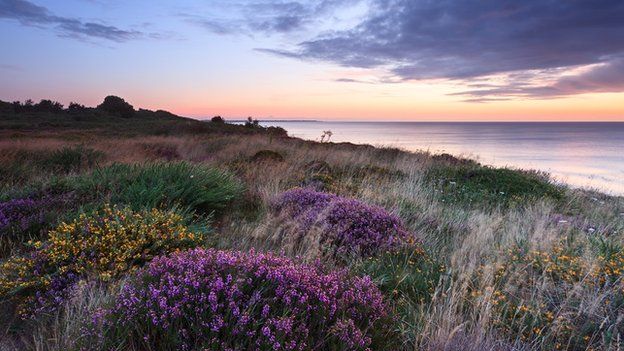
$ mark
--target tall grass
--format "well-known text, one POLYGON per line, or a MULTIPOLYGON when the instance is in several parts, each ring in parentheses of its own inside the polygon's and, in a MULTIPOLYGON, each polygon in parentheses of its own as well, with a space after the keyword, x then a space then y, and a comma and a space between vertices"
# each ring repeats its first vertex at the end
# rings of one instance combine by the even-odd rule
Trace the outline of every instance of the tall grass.
POLYGON ((125 164, 114 164, 105 168, 97 169, 88 174, 69 179, 68 186, 82 195, 110 203, 128 205, 136 209, 141 208, 163 208, 180 207, 187 208, 207 214, 214 213, 221 213, 229 203, 241 193, 242 189, 232 176, 226 172, 210 167, 183 162, 174 163, 157 163, 129 165, 125 164))
MULTIPOLYGON (((290 234, 298 226, 267 213, 268 204, 278 194, 290 188, 315 182, 325 190, 385 208, 402 219, 408 230, 418 235, 430 260, 420 260, 419 252, 401 252, 367 260, 354 260, 347 264, 352 274, 370 274, 391 305, 397 321, 392 325, 402 350, 617 350, 622 349, 624 308, 621 303, 624 232, 624 199, 589 191, 575 190, 553 183, 541 174, 483 167, 475 163, 442 156, 342 144, 321 144, 262 136, 216 135, 195 137, 147 137, 132 139, 95 139, 89 146, 105 154, 105 162, 139 163, 169 154, 147 153, 151 144, 166 150, 175 150, 175 158, 184 161, 170 164, 157 163, 134 165, 113 164, 85 175, 66 177, 65 190, 74 189, 96 201, 104 200, 136 206, 185 206, 208 212, 220 211, 224 216, 210 245, 228 249, 274 251, 300 261, 313 261, 320 249, 313 244, 294 249, 269 238, 290 234), (245 197, 254 199, 257 216, 238 216, 217 203, 240 194, 240 187, 227 181, 232 173, 245 184, 245 197), (251 161, 260 150, 272 150, 284 157, 279 160, 251 161), (212 181, 198 182, 189 175, 202 173, 212 181), (575 272, 574 276, 561 275, 560 272, 575 272), (210 186, 218 190, 204 192, 210 186)), ((76 335, 72 307, 60 312, 59 323, 39 322, 35 332, 37 349, 68 349, 72 342, 43 341, 51 334, 42 331, 63 330, 62 335, 76 335)), ((310 233, 309 242, 315 243, 314 233, 310 233)), ((57 147, 65 142, 55 140, 57 147)))

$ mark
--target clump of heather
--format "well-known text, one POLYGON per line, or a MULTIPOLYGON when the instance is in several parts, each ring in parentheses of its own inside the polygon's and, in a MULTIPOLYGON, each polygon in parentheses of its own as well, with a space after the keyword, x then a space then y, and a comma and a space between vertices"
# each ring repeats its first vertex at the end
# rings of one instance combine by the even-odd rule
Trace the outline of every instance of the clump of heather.
POLYGON ((72 193, 58 195, 48 194, 38 197, 14 199, 2 202, 0 202, 0 236, 4 239, 10 239, 17 235, 26 235, 30 234, 35 235, 49 222, 52 217, 73 203, 74 197, 72 193))
POLYGON ((321 230, 321 246, 331 254, 339 256, 357 254, 363 256, 372 256, 378 253, 396 248, 402 244, 413 241, 414 237, 403 226, 399 218, 389 213, 381 207, 366 204, 358 200, 343 197, 306 188, 296 188, 280 194, 273 207, 279 212, 293 218, 297 224, 297 235, 304 236, 312 230, 321 230))
POLYGON ((193 232, 187 227, 187 219, 184 215, 171 211, 152 210, 134 211, 130 209, 105 206, 103 210, 83 215, 68 223, 62 223, 55 229, 49 232, 47 240, 31 243, 33 250, 24 256, 14 256, 0 265, 0 296, 16 299, 23 315, 32 315, 38 312, 53 310, 69 296, 73 286, 79 279, 87 276, 108 281, 149 261, 155 256, 181 249, 192 248, 203 242, 203 231, 193 232))
POLYGON ((123 288, 114 305, 98 314, 85 332, 85 349, 107 349, 124 344, 130 349, 223 350, 379 350, 388 344, 385 332, 388 316, 382 294, 368 277, 352 277, 345 271, 324 272, 319 266, 300 264, 286 258, 268 254, 219 251, 212 249, 196 249, 157 258, 137 274, 131 282, 123 288))

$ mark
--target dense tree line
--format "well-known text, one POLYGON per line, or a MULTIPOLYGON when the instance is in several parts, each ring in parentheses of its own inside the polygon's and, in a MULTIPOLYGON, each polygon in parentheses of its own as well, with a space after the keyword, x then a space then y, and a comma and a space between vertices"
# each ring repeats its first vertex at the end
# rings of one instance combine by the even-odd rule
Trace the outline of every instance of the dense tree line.
POLYGON ((87 110, 93 110, 105 112, 109 114, 127 118, 133 117, 136 111, 132 105, 128 103, 122 98, 115 96, 107 96, 102 103, 95 108, 89 108, 79 103, 71 102, 66 109, 63 104, 59 102, 46 99, 42 99, 40 102, 36 103, 31 99, 26 100, 23 102, 19 101, 15 101, 11 103, 0 101, 0 109, 5 112, 11 112, 19 114, 24 113, 42 112, 51 113, 60 113, 64 112, 71 113, 76 113, 83 112, 87 110))

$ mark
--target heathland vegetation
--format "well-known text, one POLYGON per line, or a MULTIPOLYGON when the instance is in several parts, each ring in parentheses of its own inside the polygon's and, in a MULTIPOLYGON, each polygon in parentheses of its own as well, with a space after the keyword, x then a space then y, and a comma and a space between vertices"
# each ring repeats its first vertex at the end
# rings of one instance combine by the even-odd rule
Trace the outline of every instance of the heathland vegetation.
POLYGON ((620 350, 624 341, 624 199, 558 184, 541 172, 493 168, 445 154, 438 155, 344 143, 312 142, 288 137, 281 128, 265 128, 252 119, 243 125, 228 124, 221 116, 205 122, 179 117, 165 111, 136 110, 121 98, 108 97, 94 109, 73 103, 67 108, 53 101, 0 103, 0 350, 591 350, 620 350))

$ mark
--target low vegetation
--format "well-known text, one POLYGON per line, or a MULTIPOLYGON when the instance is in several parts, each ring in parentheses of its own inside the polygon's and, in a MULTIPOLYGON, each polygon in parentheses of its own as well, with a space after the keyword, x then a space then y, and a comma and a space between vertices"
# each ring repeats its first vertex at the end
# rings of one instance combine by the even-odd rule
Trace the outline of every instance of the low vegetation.
POLYGON ((204 122, 181 118, 162 111, 137 110, 122 99, 112 97, 95 109, 73 104, 66 108, 52 101, 0 104, 0 314, 0 351, 9 350, 381 350, 620 350, 624 341, 624 199, 554 183, 546 174, 530 171, 493 168, 445 154, 435 155, 344 143, 316 143, 287 137, 281 129, 265 128, 253 118, 244 125, 232 125, 220 117, 204 122))

